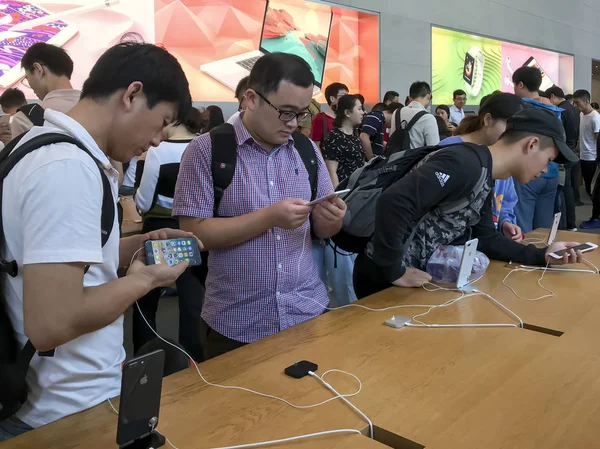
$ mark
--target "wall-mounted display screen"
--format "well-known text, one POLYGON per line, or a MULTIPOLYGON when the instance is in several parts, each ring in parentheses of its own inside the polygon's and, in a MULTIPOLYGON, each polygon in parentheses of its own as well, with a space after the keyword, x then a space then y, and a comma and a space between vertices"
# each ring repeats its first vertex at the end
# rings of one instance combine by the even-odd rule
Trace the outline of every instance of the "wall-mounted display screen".
POLYGON ((573 56, 526 46, 440 28, 432 27, 432 80, 433 102, 437 104, 451 104, 453 100, 452 95, 455 90, 461 89, 467 92, 467 105, 479 105, 481 98, 495 91, 514 92, 512 74, 518 68, 525 65, 538 67, 542 71, 543 79, 541 89, 545 90, 554 85, 561 87, 566 92, 573 92, 573 56))
POLYGON ((379 93, 379 15, 302 0, 123 0, 116 2, 97 0, 36 0, 30 1, 0 0, 0 92, 6 87, 19 87, 31 99, 35 98, 33 92, 21 83, 20 57, 34 42, 49 42, 63 47, 74 60, 73 87, 80 89, 94 63, 105 49, 118 42, 125 33, 135 33, 137 39, 162 45, 178 58, 188 78, 193 100, 205 102, 233 102, 235 85, 248 73, 256 59, 266 53, 282 51, 295 54, 305 59, 313 71, 318 93, 316 99, 325 102, 322 90, 331 82, 341 82, 349 86, 351 92, 363 94, 370 103, 378 102, 379 93), (11 26, 50 15, 55 19, 27 30, 11 31, 11 26), (78 14, 72 11, 85 6, 87 10, 78 14))

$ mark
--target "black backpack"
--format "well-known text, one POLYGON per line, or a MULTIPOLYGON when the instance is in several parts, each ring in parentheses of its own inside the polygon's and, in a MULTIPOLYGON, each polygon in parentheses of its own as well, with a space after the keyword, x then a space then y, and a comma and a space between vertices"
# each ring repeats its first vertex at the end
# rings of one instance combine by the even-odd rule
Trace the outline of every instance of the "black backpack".
POLYGON ((386 149, 386 155, 390 155, 399 151, 411 149, 411 141, 409 132, 416 123, 424 116, 429 113, 426 111, 420 111, 408 122, 400 120, 400 113, 401 109, 398 109, 395 113, 395 117, 396 129, 393 134, 389 137, 386 149))
MULTIPOLYGON (((36 350, 30 341, 19 351, 19 345, 10 319, 7 312, 5 298, 0 290, 0 421, 7 419, 20 409, 27 398, 28 392, 26 381, 26 377, 31 359, 34 357, 36 350)), ((42 147, 57 143, 71 143, 87 153, 97 164, 101 175, 103 186, 103 193, 101 219, 101 237, 102 247, 106 245, 112 231, 115 215, 115 206, 109 181, 101 165, 81 142, 69 136, 59 133, 48 133, 39 135, 29 140, 14 151, 12 151, 26 133, 24 133, 11 141, 0 153, 0 239, 4 239, 2 216, 2 201, 3 183, 6 177, 19 161, 28 154, 42 147)), ((0 265, 0 271, 14 277, 18 275, 18 267, 16 261, 1 260, 0 265)), ((42 353, 38 356, 54 356, 54 350, 42 353)))
POLYGON ((27 116, 29 120, 33 123, 34 126, 43 126, 44 122, 44 108, 40 104, 36 103, 33 103, 22 106, 17 110, 21 112, 27 116))
MULTIPOLYGON (((213 216, 218 217, 218 209, 225 191, 233 181, 237 159, 237 142, 234 128, 231 124, 225 123, 214 128, 209 132, 211 140, 211 168, 213 180, 214 200, 213 216)), ((311 189, 311 202, 316 198, 318 183, 318 167, 314 149, 310 139, 297 131, 292 134, 297 150, 308 172, 311 189)), ((204 286, 207 274, 207 264, 208 252, 203 252, 202 257, 203 263, 194 271, 204 286)))
MULTIPOLYGON (((400 151, 386 158, 382 157, 376 157, 363 167, 359 168, 348 178, 340 183, 336 190, 351 190, 342 197, 348 206, 344 217, 341 231, 331 238, 336 245, 343 250, 355 253, 363 252, 373 235, 375 226, 376 206, 379 198, 384 191, 409 173, 424 158, 432 153, 457 145, 468 147, 471 151, 475 151, 479 146, 468 143, 460 143, 452 145, 426 147, 410 150, 400 151)), ((427 212, 412 229, 412 232, 405 243, 405 249, 409 246, 419 226, 423 221, 432 216, 440 216, 461 210, 470 204, 485 184, 489 176, 487 170, 482 161, 482 168, 479 180, 467 196, 458 200, 439 204, 433 209, 427 212)), ((444 174, 437 175, 442 179, 444 174)))

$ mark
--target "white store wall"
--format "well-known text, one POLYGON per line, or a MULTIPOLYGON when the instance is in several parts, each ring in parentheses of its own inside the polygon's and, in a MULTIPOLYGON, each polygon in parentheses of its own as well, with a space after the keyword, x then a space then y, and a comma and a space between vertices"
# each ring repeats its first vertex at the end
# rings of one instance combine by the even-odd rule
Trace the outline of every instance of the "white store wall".
POLYGON ((329 3, 381 12, 380 48, 381 60, 381 93, 391 89, 400 91, 402 98, 414 80, 431 81, 431 24, 440 26, 574 55, 574 88, 591 90, 591 58, 600 59, 600 0, 378 0, 330 0, 329 3))

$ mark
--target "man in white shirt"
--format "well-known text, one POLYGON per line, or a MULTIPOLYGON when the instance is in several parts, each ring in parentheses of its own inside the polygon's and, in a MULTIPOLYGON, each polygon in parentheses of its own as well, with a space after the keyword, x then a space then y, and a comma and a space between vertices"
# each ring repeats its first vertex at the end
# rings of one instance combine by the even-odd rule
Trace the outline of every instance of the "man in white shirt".
MULTIPOLYGON (((40 42, 31 46, 22 57, 21 64, 25 72, 24 84, 29 86, 41 101, 41 106, 45 109, 52 109, 66 114, 79 100, 81 92, 72 88, 70 81, 73 70, 73 62, 64 49, 53 45, 40 42)), ((34 125, 24 112, 16 112, 11 121, 11 129, 13 138, 31 129, 34 125)))
POLYGON ((580 123, 579 151, 581 162, 581 169, 586 191, 592 198, 593 206, 592 217, 580 226, 584 229, 593 229, 600 228, 600 186, 596 180, 596 186, 592 186, 593 179, 597 169, 597 149, 600 132, 600 114, 591 106, 591 96, 589 92, 585 90, 579 90, 574 93, 574 106, 581 110, 580 123))
POLYGON ((458 89, 453 92, 453 100, 454 104, 450 108, 450 121, 458 126, 465 116, 464 107, 466 103, 467 97, 465 90, 458 89))
POLYGON ((189 87, 183 71, 177 60, 164 49, 150 44, 122 43, 111 48, 101 56, 84 85, 80 100, 67 115, 50 109, 45 111, 45 126, 35 128, 22 138, 24 142, 40 134, 54 132, 63 133, 80 141, 97 161, 73 144, 60 143, 34 151, 23 158, 5 178, 2 198, 4 234, 1 257, 18 264, 18 276, 13 278, 3 273, 3 293, 16 338, 22 347, 28 339, 39 352, 57 349, 52 357, 33 356, 27 378, 28 398, 22 408, 12 417, 0 422, 0 441, 94 406, 119 394, 122 363, 125 357, 123 346, 123 312, 138 299, 154 288, 172 284, 187 267, 187 262, 173 267, 162 264, 145 266, 144 240, 189 237, 190 233, 177 230, 162 230, 120 240, 116 210, 109 240, 101 247, 101 216, 103 193, 102 169, 109 179, 115 209, 117 197, 117 173, 110 164, 109 157, 123 162, 159 144, 163 128, 180 117, 185 117, 191 106, 189 87), (118 280, 117 268, 128 266, 127 276, 118 280))
MULTIPOLYGON (((419 148, 425 146, 429 146, 438 145, 440 141, 438 126, 435 118, 432 114, 428 113, 418 119, 409 131, 410 143, 411 148, 419 148)), ((428 83, 419 81, 412 84, 409 91, 411 102, 409 105, 401 109, 400 116, 401 125, 404 129, 419 112, 424 111, 429 107, 431 100, 431 89, 428 83)), ((398 124, 394 123, 390 132, 390 136, 394 133, 398 124)))

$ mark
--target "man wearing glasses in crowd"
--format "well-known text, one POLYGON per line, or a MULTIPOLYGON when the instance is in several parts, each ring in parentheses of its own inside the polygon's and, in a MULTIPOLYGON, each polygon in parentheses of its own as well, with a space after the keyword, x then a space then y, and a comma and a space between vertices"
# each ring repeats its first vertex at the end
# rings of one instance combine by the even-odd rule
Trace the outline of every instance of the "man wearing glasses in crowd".
MULTIPOLYGON (((303 59, 290 54, 272 53, 260 58, 251 71, 246 97, 245 110, 233 124, 238 145, 236 169, 231 185, 225 190, 216 218, 213 213, 214 197, 211 169, 211 141, 208 135, 201 136, 189 145, 181 162, 172 214, 179 217, 181 228, 201 237, 205 248, 210 251, 202 317, 206 325, 203 341, 207 358, 214 357, 308 320, 322 314, 329 301, 326 287, 321 280, 317 265, 312 255, 312 233, 319 238, 328 238, 340 230, 347 205, 339 198, 325 201, 315 206, 308 206, 311 195, 308 173, 291 137, 300 122, 309 118, 314 79, 310 67, 303 59)), ((319 149, 313 145, 318 172, 317 199, 334 190, 319 149)))

